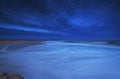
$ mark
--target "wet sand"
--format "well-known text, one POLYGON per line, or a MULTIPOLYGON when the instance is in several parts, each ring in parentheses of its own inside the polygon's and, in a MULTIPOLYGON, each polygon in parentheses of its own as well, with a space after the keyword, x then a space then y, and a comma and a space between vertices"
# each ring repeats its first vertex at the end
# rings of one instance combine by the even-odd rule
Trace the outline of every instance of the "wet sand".
MULTIPOLYGON (((56 42, 44 42, 46 43, 34 45, 28 46, 22 49, 15 51, 11 52, 10 50, 7 50, 9 53, 0 54, 0 71, 5 71, 11 73, 18 73, 23 75, 25 79, 120 79, 120 47, 117 47, 109 45, 100 45, 84 44, 74 43, 56 42)), ((18 47, 19 49, 19 44, 18 47)))

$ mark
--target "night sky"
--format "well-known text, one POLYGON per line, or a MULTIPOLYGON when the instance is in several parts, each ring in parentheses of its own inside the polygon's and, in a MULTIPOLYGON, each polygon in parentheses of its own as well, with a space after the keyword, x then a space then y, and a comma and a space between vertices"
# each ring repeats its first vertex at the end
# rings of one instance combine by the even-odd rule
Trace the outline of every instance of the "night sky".
POLYGON ((0 40, 120 40, 120 0, 0 0, 0 40))

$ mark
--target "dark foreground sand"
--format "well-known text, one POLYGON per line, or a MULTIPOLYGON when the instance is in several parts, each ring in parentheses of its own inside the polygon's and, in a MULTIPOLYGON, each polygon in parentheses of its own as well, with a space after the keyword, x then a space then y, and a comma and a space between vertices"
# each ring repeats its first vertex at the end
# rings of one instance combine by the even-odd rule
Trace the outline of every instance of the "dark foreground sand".
POLYGON ((25 79, 21 76, 23 75, 17 74, 13 74, 11 75, 5 72, 0 72, 0 79, 25 79))

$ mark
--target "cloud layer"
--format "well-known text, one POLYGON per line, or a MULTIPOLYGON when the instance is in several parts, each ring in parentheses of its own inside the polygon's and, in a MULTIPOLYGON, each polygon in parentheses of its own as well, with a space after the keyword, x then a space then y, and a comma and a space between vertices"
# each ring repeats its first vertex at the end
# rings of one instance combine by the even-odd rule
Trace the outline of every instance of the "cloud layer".
POLYGON ((120 34, 120 22, 119 24, 120 18, 120 7, 119 5, 120 1, 116 0, 98 0, 100 1, 94 0, 1 0, 0 3, 0 27, 2 31, 0 39, 17 39, 19 38, 15 36, 19 36, 18 35, 21 37, 19 39, 30 39, 34 38, 39 39, 45 39, 43 40, 52 39, 70 39, 89 40, 89 39, 96 40, 103 40, 120 39, 119 32, 120 34), (13 32, 7 32, 8 28, 10 30, 16 30, 15 32, 17 33, 13 34, 13 32), (23 31, 24 31, 24 35, 28 37, 27 38, 23 38, 22 36, 23 31), (31 34, 37 33, 38 36, 34 35, 31 34), (6 35, 8 35, 11 34, 9 37, 6 35), (20 32, 18 34, 18 31, 22 31, 20 32), (27 34, 31 33, 30 34, 30 35, 27 34), (51 37, 54 36, 54 38, 51 37), (11 37, 13 37, 14 35, 14 38, 11 37), (41 36, 42 34, 42 38, 41 36))

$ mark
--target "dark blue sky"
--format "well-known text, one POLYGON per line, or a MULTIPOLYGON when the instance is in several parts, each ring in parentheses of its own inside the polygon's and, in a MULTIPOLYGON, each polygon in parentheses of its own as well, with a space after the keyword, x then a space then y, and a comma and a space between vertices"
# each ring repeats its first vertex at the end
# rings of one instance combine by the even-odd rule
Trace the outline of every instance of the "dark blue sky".
POLYGON ((29 40, 41 40, 39 39, 46 40, 70 40, 68 39, 77 40, 120 40, 120 0, 0 0, 0 40, 16 40, 16 39, 20 40, 24 39, 29 40))

